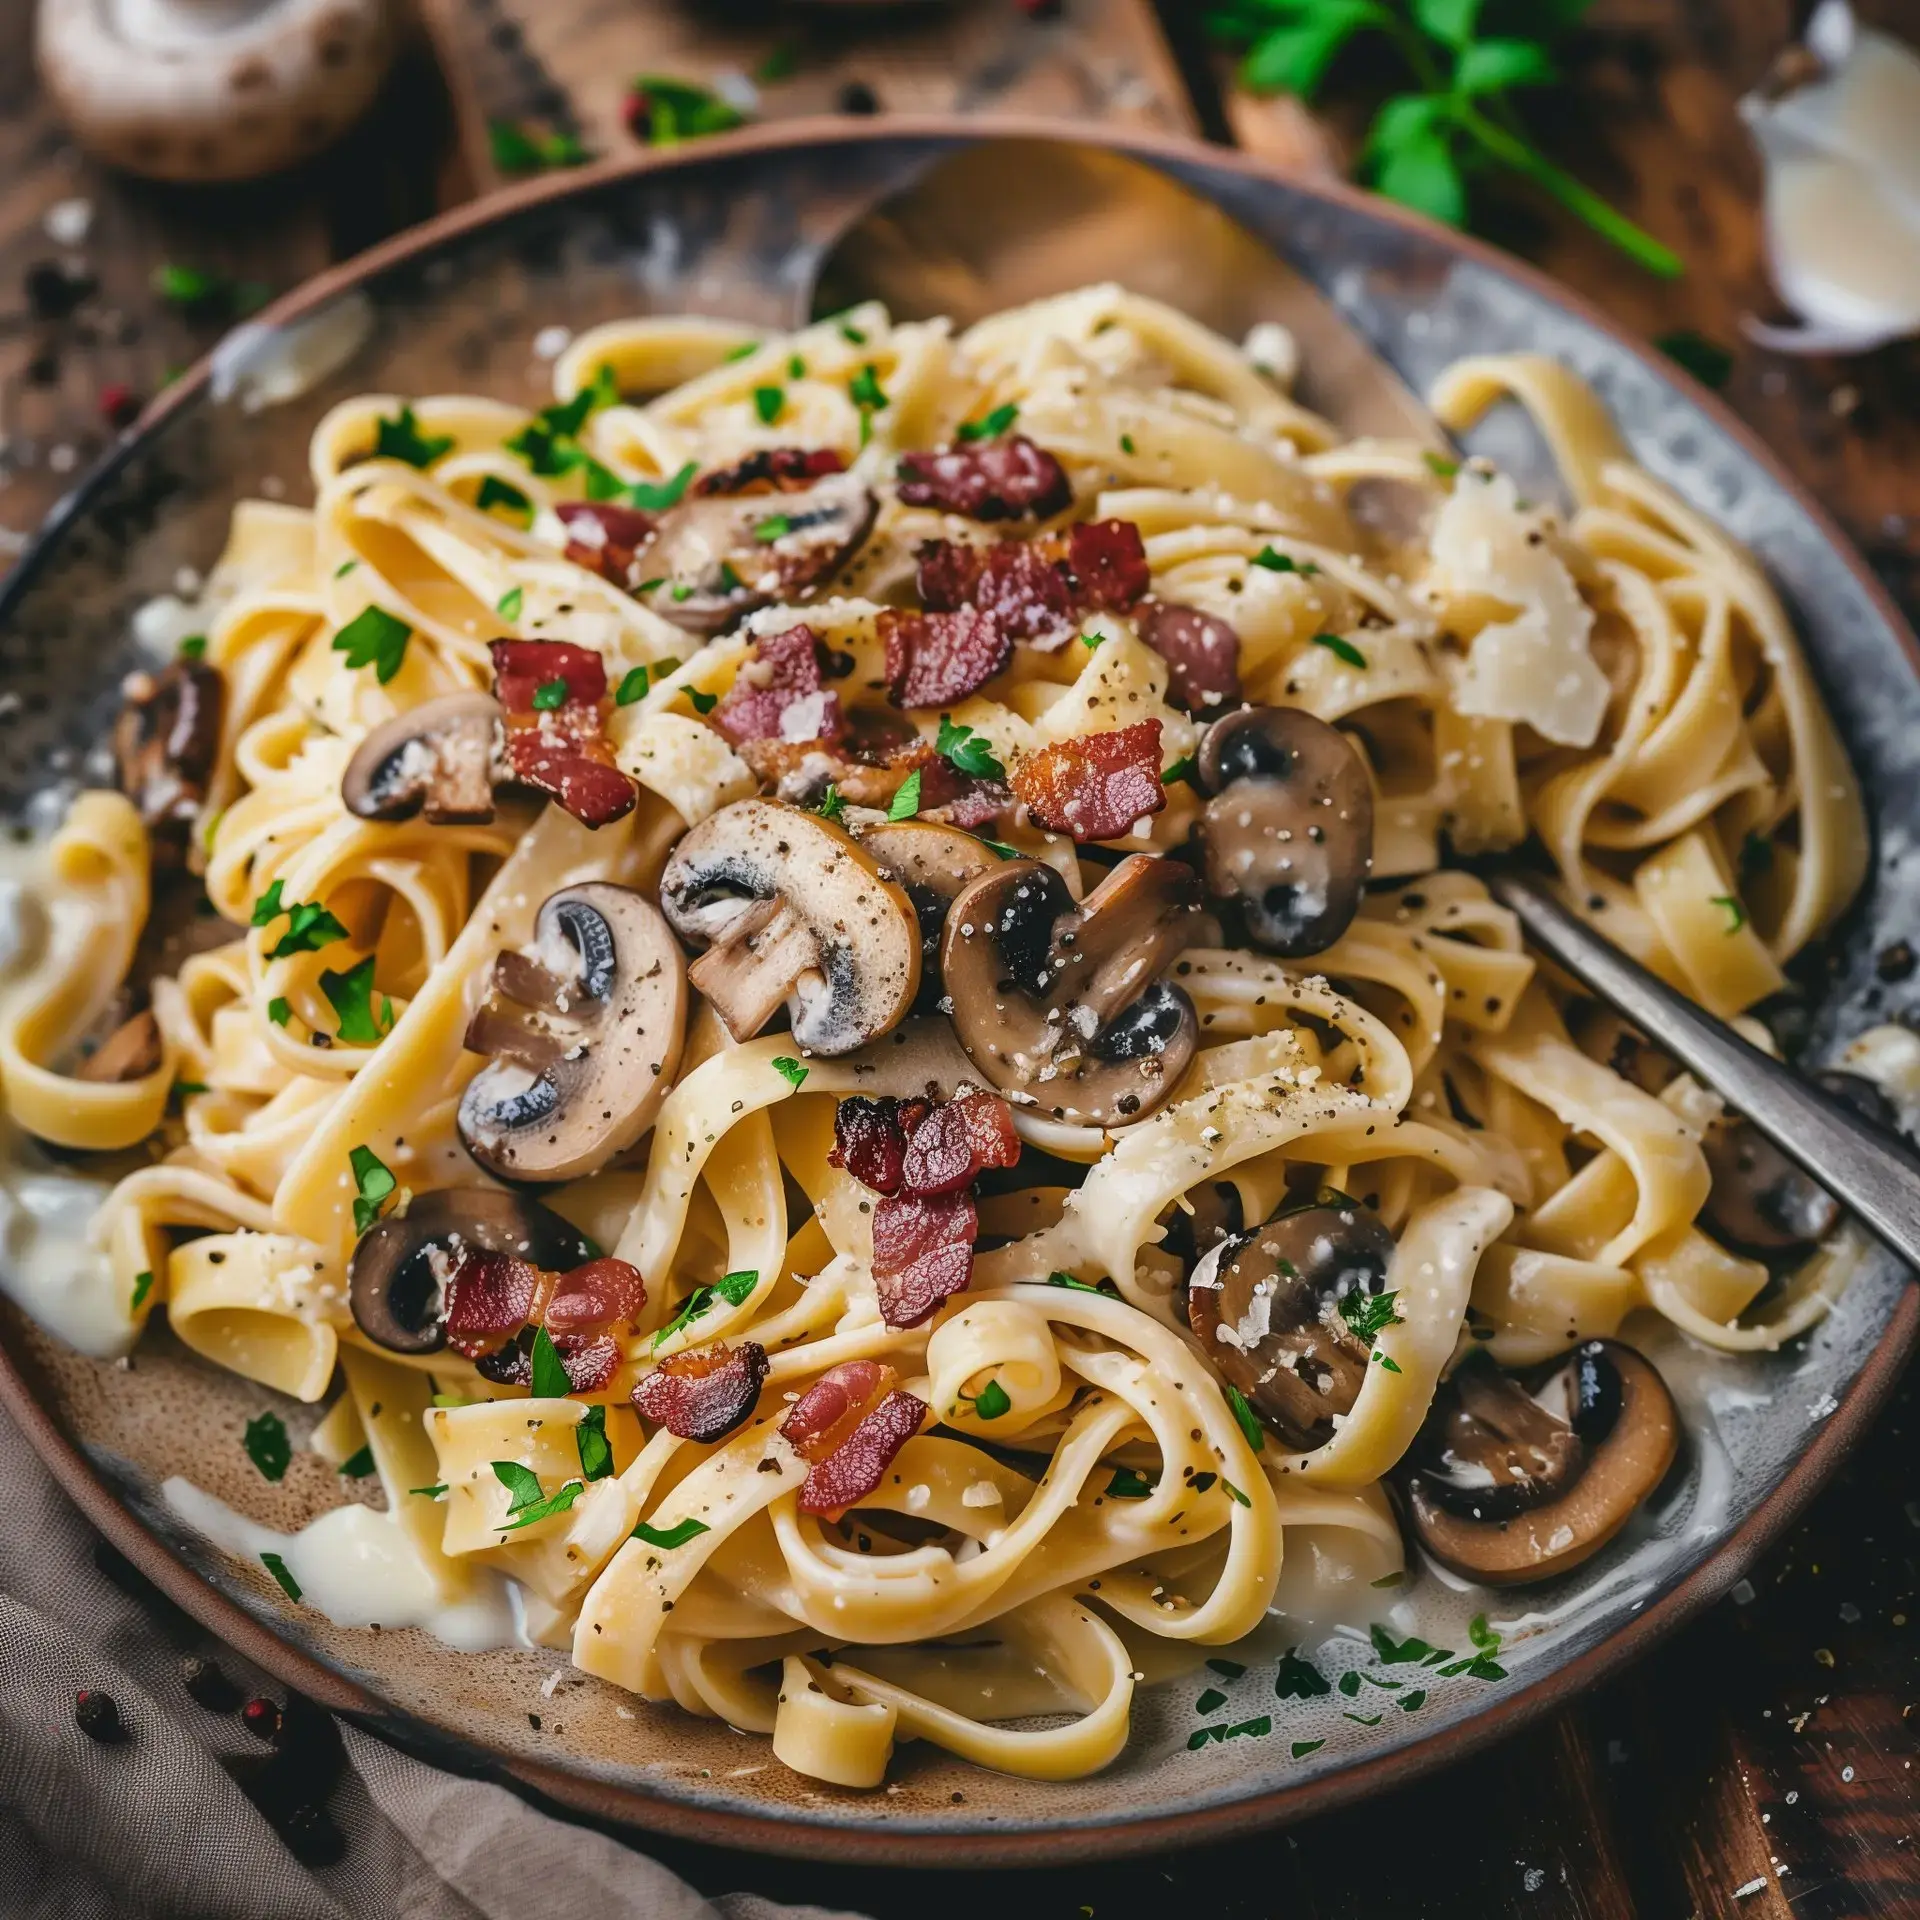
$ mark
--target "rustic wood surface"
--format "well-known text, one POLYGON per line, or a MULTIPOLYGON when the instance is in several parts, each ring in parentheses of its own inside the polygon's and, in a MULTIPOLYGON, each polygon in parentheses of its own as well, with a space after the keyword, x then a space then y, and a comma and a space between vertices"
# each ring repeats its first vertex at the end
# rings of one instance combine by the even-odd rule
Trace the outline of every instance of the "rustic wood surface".
MULTIPOLYGON (((1746 1586, 1637 1669, 1529 1733, 1416 1787, 1295 1829, 1194 1855, 981 1879, 789 1865, 660 1844, 662 1856, 711 1891, 744 1887, 897 1920, 974 1920, 981 1904, 1050 1920, 1390 1916, 1814 1920, 1920 1915, 1920 1475, 1913 1470, 1920 1400, 1910 1382, 1860 1457, 1746 1586)), ((1196 1, 1077 0, 1037 22, 1013 0, 895 9, 677 5, 667 0, 420 0, 423 28, 369 121, 335 153, 280 181, 197 193, 109 178, 71 150, 31 81, 29 0, 0 0, 0 539, 18 539, 112 435, 102 402, 144 397, 217 336, 222 320, 169 310, 149 285, 156 266, 174 260, 275 290, 495 181, 486 125, 497 117, 574 133, 596 153, 623 148, 622 88, 638 72, 725 83, 769 118, 804 112, 1003 107, 1193 131, 1309 168, 1345 165, 1363 131, 1372 75, 1341 69, 1323 112, 1243 97, 1201 41, 1196 1), (85 242, 64 247, 48 234, 48 211, 78 197, 93 209, 85 242)), ((1479 224, 1649 337, 1686 327, 1736 351, 1726 397, 1830 507, 1909 608, 1920 612, 1920 352, 1909 344, 1845 363, 1789 360, 1741 344, 1741 316, 1770 310, 1756 214, 1757 171, 1734 104, 1785 38, 1789 0, 1599 0, 1567 59, 1571 81, 1552 117, 1552 149, 1687 258, 1681 283, 1653 282, 1524 189, 1487 189, 1479 224)), ((1920 30, 1915 0, 1876 0, 1866 16, 1920 30)))

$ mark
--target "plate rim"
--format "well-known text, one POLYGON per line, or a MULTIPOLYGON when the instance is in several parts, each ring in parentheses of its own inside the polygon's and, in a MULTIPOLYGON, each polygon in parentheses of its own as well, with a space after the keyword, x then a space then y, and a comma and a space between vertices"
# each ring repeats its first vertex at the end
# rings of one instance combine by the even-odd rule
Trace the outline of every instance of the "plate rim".
MULTIPOLYGON (((54 1477, 111 1546, 198 1623, 276 1679, 429 1762, 519 1788, 552 1811, 622 1830, 769 1855, 862 1866, 1017 1868, 1164 1851, 1274 1828, 1383 1792, 1506 1738, 1633 1661, 1723 1595, 1799 1516, 1872 1424, 1920 1337, 1920 1288, 1908 1286, 1835 1410, 1759 1506, 1674 1587, 1573 1660, 1414 1743, 1293 1785, 1273 1786, 1211 1806, 1127 1821, 937 1832, 835 1823, 682 1801, 490 1747, 399 1708, 290 1643, 212 1585, 134 1515, 38 1398, 0 1323, 0 1400, 54 1477)), ((1723 400, 1579 294, 1523 260, 1352 185, 1190 137, 1009 114, 914 113, 867 120, 809 117, 766 123, 674 148, 642 150, 513 186, 445 211, 307 279, 250 318, 266 328, 288 323, 369 279, 475 232, 567 198, 586 197, 626 181, 779 149, 923 141, 1047 140, 1104 147, 1146 159, 1203 165, 1290 190, 1416 235, 1511 281, 1602 334, 1676 389, 1794 502, 1894 635, 1920 680, 1920 645, 1899 606, 1819 500, 1723 400)), ((0 622, 6 621, 74 519, 171 416, 208 386, 217 345, 152 401, 75 486, 54 503, 0 590, 0 622)))

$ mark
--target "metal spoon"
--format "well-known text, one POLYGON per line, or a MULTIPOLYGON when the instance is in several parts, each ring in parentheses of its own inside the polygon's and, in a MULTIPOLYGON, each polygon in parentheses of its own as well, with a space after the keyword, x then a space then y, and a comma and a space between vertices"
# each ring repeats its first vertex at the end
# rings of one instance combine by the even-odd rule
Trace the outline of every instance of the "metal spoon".
POLYGON ((1765 1054, 1657 977, 1562 905, 1540 880, 1514 866, 1493 863, 1479 869, 1493 897, 1514 912, 1531 943, 1572 974, 1723 1098, 1858 1218, 1910 1267, 1920 1268, 1920 1160, 1824 1091, 1765 1054))

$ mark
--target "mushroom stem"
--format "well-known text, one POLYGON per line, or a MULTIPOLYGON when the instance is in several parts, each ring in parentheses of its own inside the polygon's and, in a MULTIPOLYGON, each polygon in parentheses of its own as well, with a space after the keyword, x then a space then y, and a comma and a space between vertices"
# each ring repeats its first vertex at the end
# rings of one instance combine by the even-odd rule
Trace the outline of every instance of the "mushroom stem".
POLYGON ((691 984, 709 1000, 733 1039, 741 1042, 758 1034, 774 1014, 810 973, 818 974, 820 957, 817 938, 808 924, 791 909, 784 894, 752 904, 732 922, 725 937, 692 962, 687 973, 691 984))

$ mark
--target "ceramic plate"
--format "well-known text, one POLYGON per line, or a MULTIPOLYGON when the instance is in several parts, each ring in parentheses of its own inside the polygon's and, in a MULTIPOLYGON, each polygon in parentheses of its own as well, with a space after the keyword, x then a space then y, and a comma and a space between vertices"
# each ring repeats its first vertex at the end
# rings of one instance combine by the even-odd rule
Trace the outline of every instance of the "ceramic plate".
MULTIPOLYGON (((1546 1710, 1723 1593, 1860 1438, 1914 1340, 1920 1307, 1892 1260, 1876 1256, 1814 1335, 1780 1356, 1723 1359, 1681 1386, 1693 1442, 1684 1474, 1634 1536, 1560 1581, 1506 1601, 1508 1679, 1435 1683, 1423 1708, 1367 1727, 1341 1716, 1342 1698, 1275 1705, 1272 1665, 1221 1682, 1236 1719, 1276 1711, 1276 1734, 1188 1750, 1193 1684, 1144 1689, 1125 1756, 1102 1775, 1057 1786, 996 1777, 919 1745, 903 1749, 886 1793, 844 1793, 787 1772, 760 1740, 575 1679, 542 1696, 559 1655, 528 1650, 461 1656, 416 1632, 346 1631, 286 1602, 256 1565, 226 1560, 182 1528, 157 1494, 168 1475, 186 1474, 266 1525, 291 1529, 344 1497, 338 1477, 308 1452, 273 1486, 248 1466, 240 1430, 274 1396, 201 1362, 156 1330, 129 1371, 81 1359, 0 1306, 0 1394, 95 1522, 185 1608, 280 1678, 434 1758, 508 1779, 601 1818, 754 1849, 908 1864, 1058 1860, 1189 1842, 1294 1817, 1432 1768, 1546 1710)), ((55 514, 0 596, 0 807, 19 817, 89 772, 129 664, 131 612, 218 554, 234 500, 262 492, 305 501, 307 434, 324 409, 351 392, 479 392, 539 405, 550 395, 531 341, 553 322, 577 329, 626 312, 695 309, 769 323, 793 321, 820 245, 855 208, 961 144, 1049 130, 1015 122, 899 122, 775 127, 542 182, 406 235, 281 301, 182 381, 55 514), (299 397, 268 405, 264 373, 284 364, 287 328, 340 364, 299 397)), ((1680 372, 1515 262, 1351 190, 1281 177, 1228 152, 1131 138, 1121 144, 1231 212, 1315 282, 1418 390, 1461 352, 1526 349, 1562 358, 1600 391, 1640 460, 1762 557, 1799 618, 1814 664, 1864 779, 1879 850, 1875 881, 1804 1002, 1799 1041, 1815 1057, 1885 1013, 1871 967, 1875 948, 1910 927, 1902 858, 1920 814, 1920 713, 1912 636, 1832 526, 1761 447, 1680 372)), ((1517 416, 1501 415, 1473 438, 1539 499, 1556 491, 1550 465, 1517 416)), ((314 1409, 280 1406, 299 1439, 314 1409)))

